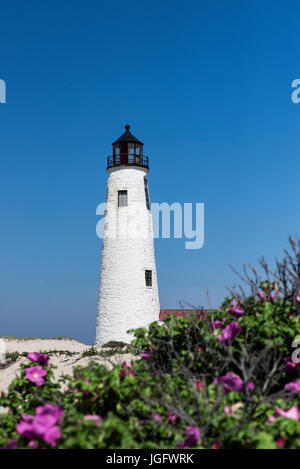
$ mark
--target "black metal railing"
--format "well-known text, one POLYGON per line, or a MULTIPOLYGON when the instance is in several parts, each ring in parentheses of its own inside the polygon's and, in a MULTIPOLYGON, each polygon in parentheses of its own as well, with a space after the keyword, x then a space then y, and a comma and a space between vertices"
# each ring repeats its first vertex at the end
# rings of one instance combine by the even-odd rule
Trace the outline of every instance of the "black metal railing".
POLYGON ((148 156, 143 156, 135 154, 120 154, 118 155, 112 156, 108 156, 107 161, 107 169, 110 168, 118 166, 126 165, 133 166, 140 166, 149 169, 149 160, 148 156))

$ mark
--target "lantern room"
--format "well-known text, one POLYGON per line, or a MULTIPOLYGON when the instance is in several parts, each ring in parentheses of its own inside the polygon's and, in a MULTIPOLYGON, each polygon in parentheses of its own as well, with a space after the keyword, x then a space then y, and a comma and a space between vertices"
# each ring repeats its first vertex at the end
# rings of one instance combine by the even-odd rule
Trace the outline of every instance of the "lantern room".
POLYGON ((130 126, 126 124, 125 128, 125 132, 112 144, 113 150, 113 155, 108 157, 107 162, 107 168, 118 166, 128 165, 133 166, 141 166, 149 168, 149 162, 148 157, 143 155, 143 143, 136 138, 130 131, 130 126))

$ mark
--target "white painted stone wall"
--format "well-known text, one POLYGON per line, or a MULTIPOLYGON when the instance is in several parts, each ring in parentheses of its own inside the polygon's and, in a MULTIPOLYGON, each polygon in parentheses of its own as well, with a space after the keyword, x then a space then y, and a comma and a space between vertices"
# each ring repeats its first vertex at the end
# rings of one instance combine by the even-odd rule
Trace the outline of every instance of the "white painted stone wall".
POLYGON ((96 345, 102 345, 110 341, 117 341, 130 342, 133 336, 127 333, 128 330, 147 326, 152 322, 158 320, 160 309, 154 249, 152 218, 151 211, 147 209, 145 197, 144 178, 147 174, 147 168, 123 166, 109 169, 107 188, 106 210, 104 224, 98 310, 96 332, 96 345), (127 190, 128 198, 128 207, 118 207, 118 190, 127 190), (145 283, 145 270, 152 270, 152 287, 147 287, 145 283))

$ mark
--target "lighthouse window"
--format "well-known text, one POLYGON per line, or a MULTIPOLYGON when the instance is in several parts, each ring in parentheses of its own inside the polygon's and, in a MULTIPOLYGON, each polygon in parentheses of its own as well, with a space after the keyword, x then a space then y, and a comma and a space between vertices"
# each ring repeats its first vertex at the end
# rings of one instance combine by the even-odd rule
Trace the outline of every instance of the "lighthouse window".
POLYGON ((134 144, 129 143, 128 146, 128 154, 133 154, 135 153, 134 148, 134 144))
POLYGON ((150 270, 145 270, 145 282, 146 286, 147 286, 151 287, 152 285, 152 271, 150 270))
POLYGON ((145 196, 147 209, 150 210, 150 203, 148 187, 147 179, 148 178, 144 177, 144 182, 145 196))
POLYGON ((127 202, 127 190, 120 190, 122 191, 118 191, 118 205, 119 207, 123 207, 128 205, 127 202))

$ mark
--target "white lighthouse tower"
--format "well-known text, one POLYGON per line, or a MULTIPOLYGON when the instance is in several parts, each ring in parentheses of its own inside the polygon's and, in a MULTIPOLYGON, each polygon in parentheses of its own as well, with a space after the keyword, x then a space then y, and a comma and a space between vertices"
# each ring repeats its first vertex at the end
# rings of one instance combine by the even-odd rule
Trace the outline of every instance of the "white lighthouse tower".
POLYGON ((108 177, 103 237, 99 298, 96 331, 96 345, 103 345, 111 341, 131 342, 132 335, 127 333, 128 330, 147 326, 152 322, 158 320, 160 309, 154 249, 152 218, 150 207, 147 176, 149 169, 149 158, 143 155, 143 143, 131 134, 129 125, 126 125, 124 134, 112 144, 113 148, 113 155, 108 157, 107 162, 108 177))

